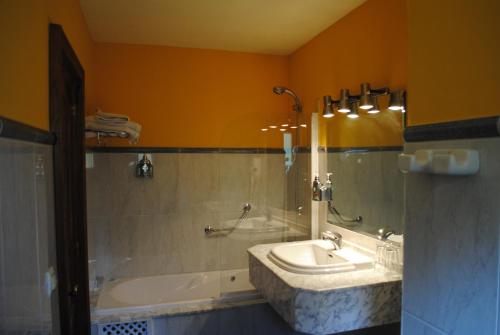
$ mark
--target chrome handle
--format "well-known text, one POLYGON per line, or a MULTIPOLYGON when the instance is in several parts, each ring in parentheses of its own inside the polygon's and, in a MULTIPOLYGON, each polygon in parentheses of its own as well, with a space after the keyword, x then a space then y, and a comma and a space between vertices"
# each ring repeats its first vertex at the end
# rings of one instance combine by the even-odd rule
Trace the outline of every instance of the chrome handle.
POLYGON ((245 203, 242 210, 243 210, 244 214, 245 213, 251 212, 250 211, 252 207, 250 203, 245 203))
POLYGON ((218 231, 218 230, 213 227, 210 225, 209 225, 204 228, 205 235, 209 235, 218 231))
POLYGON ((303 206, 298 206, 297 209, 297 213, 300 217, 303 213, 303 206))

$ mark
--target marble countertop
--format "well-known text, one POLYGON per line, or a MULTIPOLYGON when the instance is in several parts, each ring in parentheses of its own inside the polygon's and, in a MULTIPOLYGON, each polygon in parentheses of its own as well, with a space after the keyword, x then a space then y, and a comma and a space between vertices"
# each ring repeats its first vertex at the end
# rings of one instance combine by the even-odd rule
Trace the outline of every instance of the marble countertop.
POLYGON ((282 269, 268 258, 269 253, 272 248, 284 243, 275 243, 254 246, 248 249, 250 269, 250 281, 262 295, 293 329, 302 333, 323 335, 367 328, 399 322, 401 315, 401 297, 402 277, 400 273, 375 269, 371 269, 328 274, 298 274, 282 269))
POLYGON ((347 289, 356 287, 369 286, 380 284, 385 284, 391 282, 397 282, 402 280, 402 275, 399 273, 391 272, 389 273, 372 269, 329 274, 317 274, 313 275, 307 274, 296 274, 283 269, 271 261, 268 257, 270 251, 273 247, 287 243, 275 243, 269 244, 257 245, 248 249, 248 253, 256 258, 289 286, 296 289, 315 291, 336 290, 347 289))

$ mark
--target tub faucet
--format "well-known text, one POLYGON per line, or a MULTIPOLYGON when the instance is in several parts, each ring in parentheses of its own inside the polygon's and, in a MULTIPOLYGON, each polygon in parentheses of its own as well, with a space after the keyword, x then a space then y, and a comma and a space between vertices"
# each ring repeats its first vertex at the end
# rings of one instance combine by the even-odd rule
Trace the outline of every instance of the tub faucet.
POLYGON ((341 234, 337 232, 326 231, 322 233, 322 239, 324 240, 328 240, 332 242, 334 247, 334 250, 338 250, 342 248, 342 236, 341 234))
POLYGON ((385 226, 387 227, 380 228, 377 233, 377 236, 379 240, 386 241, 390 235, 396 234, 395 233, 393 229, 392 231, 392 228, 385 226))

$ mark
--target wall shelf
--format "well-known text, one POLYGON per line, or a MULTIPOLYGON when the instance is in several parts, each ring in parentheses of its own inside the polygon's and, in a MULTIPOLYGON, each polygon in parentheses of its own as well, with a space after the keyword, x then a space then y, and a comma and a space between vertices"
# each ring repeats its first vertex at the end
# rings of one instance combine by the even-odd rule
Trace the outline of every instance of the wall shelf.
POLYGON ((411 172, 418 173, 439 174, 444 175, 475 175, 479 170, 479 154, 477 150, 459 149, 449 149, 427 150, 418 150, 413 154, 400 154, 398 158, 398 164, 400 169, 403 173, 407 173, 411 172))

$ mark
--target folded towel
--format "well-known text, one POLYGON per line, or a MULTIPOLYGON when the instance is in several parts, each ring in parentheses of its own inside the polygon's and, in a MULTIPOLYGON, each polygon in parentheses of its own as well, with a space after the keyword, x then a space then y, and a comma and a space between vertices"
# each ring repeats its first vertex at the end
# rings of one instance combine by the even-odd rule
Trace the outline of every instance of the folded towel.
POLYGON ((96 118, 104 122, 119 123, 124 123, 130 121, 129 117, 127 115, 108 113, 102 112, 101 108, 96 108, 96 118))
POLYGON ((86 119, 85 129, 92 132, 107 132, 124 133, 128 136, 130 143, 137 143, 140 137, 141 125, 134 122, 129 121, 122 125, 118 125, 110 124, 103 123, 92 116, 88 116, 86 119))
POLYGON ((104 126, 113 126, 127 128, 131 129, 137 132, 141 132, 142 126, 136 122, 128 121, 125 122, 121 121, 116 122, 112 121, 104 121, 100 119, 99 119, 97 115, 91 115, 86 117, 86 123, 96 124, 104 126))

